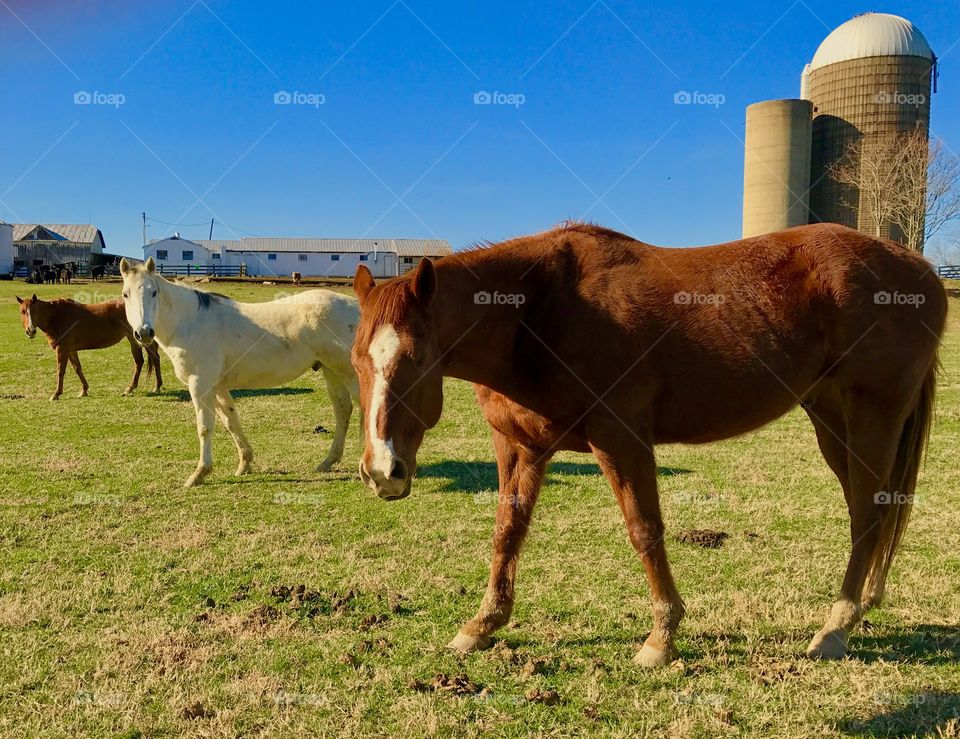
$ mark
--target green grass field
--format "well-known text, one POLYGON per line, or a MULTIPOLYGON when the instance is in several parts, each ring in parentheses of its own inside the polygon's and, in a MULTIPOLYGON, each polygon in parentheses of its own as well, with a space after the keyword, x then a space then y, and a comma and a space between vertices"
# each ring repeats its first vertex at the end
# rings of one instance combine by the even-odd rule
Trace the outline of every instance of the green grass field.
MULTIPOLYGON (((887 600, 851 638, 851 655, 839 663, 813 663, 802 656, 808 640, 821 625, 839 585, 849 552, 848 519, 839 485, 821 458, 807 417, 796 411, 760 432, 712 446, 661 448, 661 488, 674 572, 689 609, 678 643, 683 659, 663 671, 643 671, 630 661, 650 623, 643 569, 628 542, 613 495, 588 455, 559 454, 551 469, 521 563, 514 618, 491 651, 459 657, 443 647, 476 609, 485 587, 497 481, 489 433, 466 383, 448 380, 444 417, 424 443, 412 496, 385 504, 361 487, 355 473, 361 442, 353 422, 344 463, 335 473, 315 473, 331 437, 313 430, 334 423, 320 376, 309 374, 282 390, 238 393, 238 408, 255 451, 254 474, 235 479, 236 451, 223 428, 216 430, 214 473, 198 489, 180 489, 198 459, 192 406, 164 356, 166 388, 156 397, 146 379, 134 397, 120 397, 133 367, 126 344, 80 355, 92 390, 83 400, 71 368, 59 403, 47 401, 55 384, 55 359, 42 336, 29 342, 20 327, 14 295, 35 289, 22 283, 0 284, 0 736, 173 736, 424 735, 793 736, 914 734, 960 737, 960 462, 960 337, 955 298, 945 345, 937 419, 910 530, 891 577, 887 600), (722 549, 675 542, 673 535, 686 528, 715 528, 730 534, 722 549), (303 598, 282 590, 305 585, 303 598)), ((38 287, 39 296, 117 296, 119 284, 38 287)), ((245 300, 270 300, 276 287, 219 284, 214 288, 245 300)))

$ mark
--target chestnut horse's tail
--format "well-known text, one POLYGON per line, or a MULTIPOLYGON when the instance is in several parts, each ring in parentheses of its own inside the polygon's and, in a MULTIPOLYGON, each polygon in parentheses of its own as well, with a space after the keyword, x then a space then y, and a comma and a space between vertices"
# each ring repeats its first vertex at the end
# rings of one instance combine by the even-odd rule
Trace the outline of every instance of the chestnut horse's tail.
POLYGON ((865 607, 876 605, 882 599, 885 580, 893 559, 907 528, 914 498, 918 473, 928 439, 933 416, 936 381, 939 368, 939 360, 934 356, 923 383, 917 403, 905 421, 898 446, 893 468, 885 489, 890 501, 883 504, 887 510, 881 524, 881 535, 870 561, 863 591, 865 607))

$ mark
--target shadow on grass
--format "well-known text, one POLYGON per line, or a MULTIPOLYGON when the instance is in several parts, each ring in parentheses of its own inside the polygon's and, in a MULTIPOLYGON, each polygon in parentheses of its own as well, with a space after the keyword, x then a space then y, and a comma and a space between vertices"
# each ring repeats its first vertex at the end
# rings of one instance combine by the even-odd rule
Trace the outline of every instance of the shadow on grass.
POLYGON ((867 718, 845 719, 836 726, 841 731, 850 735, 874 737, 943 736, 957 736, 956 732, 960 725, 960 693, 932 690, 932 691, 879 693, 872 697, 879 712, 867 718))
MULTIPOLYGON (((417 473, 418 477, 450 480, 448 484, 444 485, 440 490, 473 493, 496 490, 498 486, 498 479, 496 463, 491 461, 458 461, 454 460, 428 464, 419 467, 417 473)), ((598 476, 602 474, 596 463, 554 462, 548 466, 546 485, 553 484, 553 475, 586 476, 598 476)), ((691 473, 688 469, 660 467, 657 475, 663 477, 691 473)))
MULTIPOLYGON (((234 398, 287 396, 307 394, 315 392, 312 388, 292 387, 278 387, 280 388, 256 389, 244 389, 232 390, 231 393, 234 398)), ((162 390, 158 393, 150 391, 146 394, 151 397, 157 397, 169 400, 185 402, 190 400, 189 392, 185 388, 175 390, 162 390)))
POLYGON ((883 628, 882 633, 860 630, 851 636, 851 656, 868 663, 882 659, 888 661, 899 661, 930 665, 960 664, 960 626, 921 624, 905 628, 883 628))

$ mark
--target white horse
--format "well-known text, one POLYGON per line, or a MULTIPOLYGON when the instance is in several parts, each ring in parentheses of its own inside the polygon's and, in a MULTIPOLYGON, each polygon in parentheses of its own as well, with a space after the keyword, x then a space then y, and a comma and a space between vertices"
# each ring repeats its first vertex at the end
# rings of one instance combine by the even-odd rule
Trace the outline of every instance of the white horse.
POLYGON ((176 375, 188 387, 194 405, 201 450, 198 466, 183 486, 190 487, 201 482, 212 469, 212 439, 215 411, 235 441, 239 457, 238 476, 249 472, 253 452, 243 432, 230 390, 240 388, 268 388, 291 382, 310 369, 322 370, 333 406, 336 425, 332 446, 318 471, 329 471, 342 457, 353 402, 359 400, 358 381, 351 364, 350 352, 359 318, 359 307, 356 298, 326 290, 313 290, 265 303, 243 303, 167 281, 156 273, 152 256, 142 266, 121 259, 125 314, 138 342, 147 347, 156 340, 173 364, 176 375))

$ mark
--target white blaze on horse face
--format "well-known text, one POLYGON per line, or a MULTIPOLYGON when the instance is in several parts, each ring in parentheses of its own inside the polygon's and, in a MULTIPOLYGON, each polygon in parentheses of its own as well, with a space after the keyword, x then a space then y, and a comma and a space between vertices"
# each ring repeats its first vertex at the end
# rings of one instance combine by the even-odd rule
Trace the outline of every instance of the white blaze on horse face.
POLYGON ((133 330, 141 335, 147 343, 151 343, 155 324, 155 315, 158 302, 158 290, 157 281, 141 270, 137 270, 124 276, 124 300, 126 317, 133 330))
POLYGON ((26 311, 27 319, 27 327, 26 331, 27 335, 31 338, 36 334, 36 330, 32 315, 32 310, 33 306, 31 302, 28 306, 26 311))
POLYGON ((370 472, 377 472, 388 480, 395 460, 395 451, 392 440, 385 440, 379 436, 378 421, 381 409, 386 407, 386 397, 388 389, 388 377, 395 367, 400 347, 400 339, 393 325, 388 324, 380 327, 374 336, 367 350, 374 366, 374 380, 368 417, 368 437, 372 452, 370 472))

